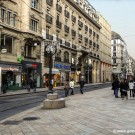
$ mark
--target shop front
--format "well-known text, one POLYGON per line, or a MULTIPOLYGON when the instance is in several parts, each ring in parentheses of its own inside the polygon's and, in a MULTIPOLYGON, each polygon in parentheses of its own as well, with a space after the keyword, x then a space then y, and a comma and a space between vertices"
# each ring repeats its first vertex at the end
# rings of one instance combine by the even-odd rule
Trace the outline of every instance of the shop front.
POLYGON ((11 63, 3 62, 5 63, 0 63, 1 71, 1 86, 5 85, 7 86, 7 90, 17 90, 21 89, 21 74, 22 68, 21 64, 15 63, 11 63))
POLYGON ((70 67, 71 65, 67 63, 65 63, 55 62, 54 67, 59 70, 60 74, 59 78, 60 76, 60 85, 64 85, 65 81, 69 81, 71 79, 70 76, 70 70, 71 68, 70 67))
POLYGON ((26 88, 27 86, 27 82, 28 78, 31 78, 32 80, 36 79, 37 83, 37 87, 41 87, 41 70, 42 64, 38 62, 24 61, 22 61, 22 84, 23 88, 26 88))

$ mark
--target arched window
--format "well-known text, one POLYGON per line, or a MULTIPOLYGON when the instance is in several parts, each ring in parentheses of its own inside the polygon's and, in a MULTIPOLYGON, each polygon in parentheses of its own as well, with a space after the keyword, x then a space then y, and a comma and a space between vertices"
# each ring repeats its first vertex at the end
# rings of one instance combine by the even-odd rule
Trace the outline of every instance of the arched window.
POLYGON ((69 63, 69 54, 66 50, 64 53, 64 62, 69 63))

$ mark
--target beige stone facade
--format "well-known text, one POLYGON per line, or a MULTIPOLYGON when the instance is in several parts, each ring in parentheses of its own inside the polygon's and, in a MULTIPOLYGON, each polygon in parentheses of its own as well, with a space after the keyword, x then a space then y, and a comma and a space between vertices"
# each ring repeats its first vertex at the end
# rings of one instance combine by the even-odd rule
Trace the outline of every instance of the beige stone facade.
MULTIPOLYGON (((53 65, 55 71, 55 68, 59 70, 60 78, 61 82, 65 81, 67 79, 69 80, 73 78, 76 82, 78 82, 80 77, 80 73, 84 75, 88 83, 93 82, 100 82, 99 76, 100 72, 100 62, 99 49, 100 37, 99 39, 100 31, 100 26, 97 19, 96 12, 94 8, 88 12, 88 8, 83 9, 82 4, 84 4, 84 1, 81 1, 81 3, 77 3, 77 1, 69 0, 62 0, 56 1, 48 0, 47 4, 43 4, 44 8, 43 13, 46 19, 42 21, 43 30, 42 32, 44 39, 49 40, 58 40, 60 44, 60 52, 54 56, 54 60, 53 65), (92 68, 87 66, 85 62, 88 56, 89 56, 92 62, 92 68), (70 68, 67 67, 72 67, 70 68)), ((44 68, 44 64, 43 65, 43 74, 45 74, 47 65, 46 64, 44 68)), ((47 57, 45 61, 42 57, 42 63, 43 63, 48 59, 47 57)), ((43 51, 42 54, 44 54, 43 51)))
POLYGON ((100 76, 101 74, 100 79, 101 77, 101 82, 111 81, 111 27, 110 25, 104 17, 99 13, 98 12, 99 16, 99 21, 101 25, 102 29, 100 31, 100 42, 101 40, 100 47, 100 56, 101 64, 100 68, 101 66, 100 72, 101 70, 100 76))

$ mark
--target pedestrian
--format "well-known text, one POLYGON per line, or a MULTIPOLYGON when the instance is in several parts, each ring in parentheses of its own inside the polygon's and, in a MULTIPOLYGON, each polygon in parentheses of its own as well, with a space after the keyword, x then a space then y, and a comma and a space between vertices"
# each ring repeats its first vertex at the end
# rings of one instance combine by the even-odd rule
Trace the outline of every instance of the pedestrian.
POLYGON ((67 79, 64 85, 65 95, 66 98, 68 96, 69 90, 69 81, 67 79))
POLYGON ((81 79, 79 83, 80 85, 80 93, 83 94, 83 90, 85 82, 84 79, 81 79))
POLYGON ((72 78, 69 84, 69 89, 71 89, 71 95, 74 95, 74 88, 75 84, 73 79, 72 78))
POLYGON ((30 92, 32 80, 30 76, 27 81, 27 88, 28 92, 30 92))
POLYGON ((129 88, 128 83, 126 79, 122 80, 122 81, 120 85, 120 88, 122 92, 122 100, 124 100, 125 96, 127 100, 128 98, 128 93, 127 92, 129 88))
POLYGON ((113 83, 113 86, 115 98, 118 98, 118 94, 119 86, 119 81, 117 77, 116 77, 113 83))
POLYGON ((7 91, 7 84, 8 86, 7 81, 5 78, 2 83, 2 91, 4 95, 7 91))
POLYGON ((35 78, 33 81, 33 88, 34 90, 32 91, 36 92, 37 82, 37 80, 35 78))
POLYGON ((134 83, 132 79, 129 83, 130 96, 131 97, 135 96, 134 95, 134 89, 133 91, 134 87, 134 83))

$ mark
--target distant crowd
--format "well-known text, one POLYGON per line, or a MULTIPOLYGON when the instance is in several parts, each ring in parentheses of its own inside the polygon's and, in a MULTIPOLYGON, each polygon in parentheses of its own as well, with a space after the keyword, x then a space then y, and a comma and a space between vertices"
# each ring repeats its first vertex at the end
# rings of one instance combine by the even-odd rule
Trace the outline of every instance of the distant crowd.
POLYGON ((114 90, 115 99, 116 98, 117 98, 121 97, 123 101, 125 97, 127 100, 128 98, 128 91, 130 91, 130 97, 135 97, 135 82, 133 80, 127 81, 127 79, 122 79, 119 81, 120 80, 116 77, 112 83, 112 90, 114 90), (118 96, 119 95, 121 96, 118 96))

